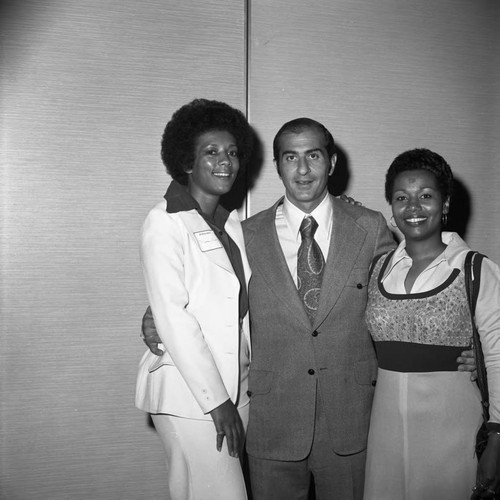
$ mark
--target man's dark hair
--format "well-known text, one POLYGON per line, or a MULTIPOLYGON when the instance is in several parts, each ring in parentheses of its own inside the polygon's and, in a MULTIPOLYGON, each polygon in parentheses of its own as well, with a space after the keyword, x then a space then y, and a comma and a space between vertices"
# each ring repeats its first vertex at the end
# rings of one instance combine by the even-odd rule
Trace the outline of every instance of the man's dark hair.
POLYGON ((282 135, 286 133, 292 133, 296 134, 300 133, 307 128, 315 128, 321 132, 324 136, 326 149, 329 159, 335 154, 335 145, 333 137, 326 127, 319 122, 310 118, 302 117, 290 121, 284 124, 279 130, 275 136, 273 142, 273 154, 277 167, 279 166, 280 156, 279 145, 279 141, 282 135))

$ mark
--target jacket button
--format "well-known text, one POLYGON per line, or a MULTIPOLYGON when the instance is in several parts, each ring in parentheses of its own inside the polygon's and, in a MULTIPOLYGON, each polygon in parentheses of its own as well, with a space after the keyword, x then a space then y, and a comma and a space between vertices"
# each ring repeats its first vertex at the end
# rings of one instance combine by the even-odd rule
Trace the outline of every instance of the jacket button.
POLYGON ((376 380, 372 380, 371 384, 372 386, 376 386, 377 381, 376 380))
POLYGON ((309 375, 313 375, 315 374, 315 370, 313 369, 309 369, 308 372, 309 375))
POLYGON ((315 330, 315 331, 312 332, 312 336, 314 337, 318 336, 318 334, 319 332, 315 330))
POLYGON ((252 391, 248 390, 247 393, 248 397, 251 397, 252 395, 252 391))
POLYGON ((359 283, 356 285, 358 289, 362 289, 363 287, 364 286, 360 283, 359 283))

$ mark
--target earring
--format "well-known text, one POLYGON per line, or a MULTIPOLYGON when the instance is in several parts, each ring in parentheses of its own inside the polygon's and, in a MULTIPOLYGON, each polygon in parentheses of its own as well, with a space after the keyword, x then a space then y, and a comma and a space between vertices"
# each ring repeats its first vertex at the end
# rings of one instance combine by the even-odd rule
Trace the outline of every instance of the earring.
POLYGON ((442 225, 445 226, 447 225, 447 213, 443 213, 442 216, 442 225))
POLYGON ((390 221, 391 226, 395 228, 397 228, 397 223, 396 225, 394 216, 391 216, 390 221))

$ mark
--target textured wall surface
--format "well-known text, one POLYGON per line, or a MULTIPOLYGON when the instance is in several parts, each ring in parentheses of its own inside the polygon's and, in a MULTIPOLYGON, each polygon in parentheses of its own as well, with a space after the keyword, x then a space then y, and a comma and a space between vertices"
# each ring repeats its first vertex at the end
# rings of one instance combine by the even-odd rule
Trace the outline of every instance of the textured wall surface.
POLYGON ((466 192, 457 199, 462 220, 469 194, 472 211, 467 232, 468 243, 500 262, 500 141, 500 2, 493 0, 442 0, 438 2, 385 0, 374 2, 363 0, 318 0, 311 2, 292 0, 252 0, 250 14, 249 83, 249 114, 265 144, 265 164, 250 199, 250 209, 252 214, 270 205, 283 191, 272 163, 271 140, 282 123, 300 116, 309 116, 322 122, 333 132, 341 153, 334 184, 368 206, 390 216, 390 210, 383 197, 384 175, 391 161, 399 153, 415 147, 427 147, 440 153, 447 159, 466 192))
POLYGON ((245 30, 243 1, 85 0, 75 2, 48 0, 2 2, 1 22, 4 39, 0 85, 2 102, 1 163, 1 224, 0 493, 1 500, 50 500, 158 498, 163 485, 163 457, 161 445, 143 413, 133 407, 137 365, 144 348, 139 338, 140 318, 147 302, 138 255, 138 236, 143 219, 151 206, 163 196, 168 180, 159 156, 161 131, 175 109, 192 98, 204 96, 223 99, 244 110, 245 102, 245 30))
POLYGON ((161 445, 143 413, 132 407, 136 369, 143 347, 137 335, 146 298, 138 256, 138 235, 144 215, 163 193, 169 180, 158 157, 162 128, 174 110, 191 98, 204 96, 224 100, 244 110, 248 101, 249 116, 263 140, 264 166, 249 197, 250 214, 270 205, 283 191, 271 161, 271 140, 282 122, 305 114, 326 123, 336 137, 341 153, 335 185, 370 206, 390 215, 383 198, 383 176, 394 155, 418 145, 435 149, 448 159, 463 187, 459 208, 471 210, 466 239, 500 263, 500 54, 500 4, 499 0, 381 1, 353 0, 249 0, 250 16, 246 19, 245 0, 80 0, 8 0, 1 3, 0 18, 3 40, 0 82, 1 111, 0 378, 0 500, 157 499, 163 486, 161 445), (246 22, 249 26, 249 56, 246 60, 246 22))

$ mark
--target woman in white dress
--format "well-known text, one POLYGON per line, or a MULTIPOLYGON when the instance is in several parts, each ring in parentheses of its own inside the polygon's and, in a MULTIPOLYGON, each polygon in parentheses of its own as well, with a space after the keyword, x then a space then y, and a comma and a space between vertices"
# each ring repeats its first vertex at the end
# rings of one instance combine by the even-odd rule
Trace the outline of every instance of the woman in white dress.
POLYGON ((416 149, 401 154, 393 161, 386 175, 385 195, 392 208, 393 218, 404 238, 396 250, 380 258, 374 266, 370 282, 366 320, 376 346, 379 365, 378 377, 371 417, 364 500, 468 500, 472 493, 474 498, 493 498, 500 485, 500 268, 488 259, 483 259, 480 288, 476 309, 476 321, 481 339, 488 373, 490 408, 489 436, 487 448, 478 464, 474 452, 475 435, 481 423, 481 408, 479 391, 466 372, 457 371, 455 359, 471 344, 471 325, 463 272, 465 256, 470 249, 456 233, 441 232, 448 213, 453 179, 450 167, 440 155, 425 149, 416 149))

